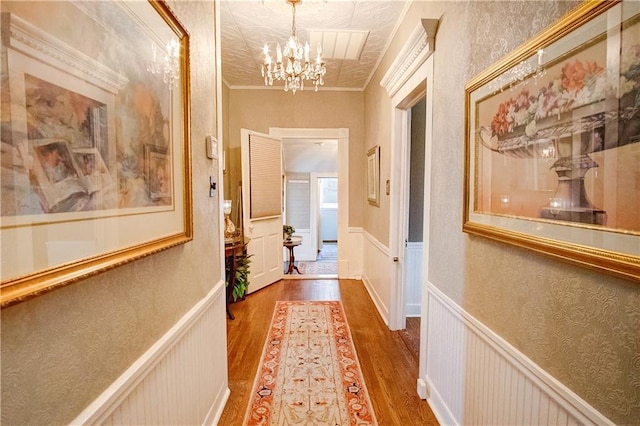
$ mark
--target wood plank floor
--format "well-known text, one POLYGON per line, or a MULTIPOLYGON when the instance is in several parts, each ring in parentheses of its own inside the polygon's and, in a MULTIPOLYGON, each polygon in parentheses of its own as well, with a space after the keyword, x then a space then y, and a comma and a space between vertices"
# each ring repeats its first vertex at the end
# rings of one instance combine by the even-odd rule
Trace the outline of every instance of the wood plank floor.
POLYGON ((418 364, 402 339, 399 332, 391 332, 381 319, 362 282, 358 280, 283 280, 248 296, 245 300, 231 305, 236 320, 228 321, 228 351, 230 396, 218 425, 238 426, 242 423, 275 304, 276 300, 342 300, 343 304, 365 380, 379 425, 438 425, 437 421, 427 403, 418 397, 416 391, 416 380, 418 376, 418 364))

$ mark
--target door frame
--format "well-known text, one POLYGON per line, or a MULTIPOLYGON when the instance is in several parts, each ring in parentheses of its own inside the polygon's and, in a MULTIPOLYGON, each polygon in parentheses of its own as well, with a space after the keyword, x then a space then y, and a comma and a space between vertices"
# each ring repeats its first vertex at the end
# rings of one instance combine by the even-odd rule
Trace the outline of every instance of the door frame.
POLYGON ((349 211, 349 128, 281 128, 273 127, 269 129, 269 136, 281 139, 293 138, 298 139, 338 139, 338 145, 338 247, 338 278, 349 278, 349 255, 346 246, 348 235, 349 211))
MULTIPOLYGON (((321 207, 319 201, 319 190, 318 192, 319 179, 324 178, 338 178, 338 184, 340 181, 337 173, 319 173, 315 172, 310 174, 311 190, 311 210, 312 232, 315 231, 316 236, 315 239, 316 247, 320 246, 322 241, 317 237, 318 233, 318 224, 320 217, 320 211, 321 207)), ((338 216, 340 213, 340 203, 338 203, 338 216)))
MULTIPOLYGON (((425 380, 426 368, 427 327, 425 322, 427 317, 427 284, 429 280, 430 220, 433 118, 434 56, 436 35, 439 23, 438 19, 422 18, 405 45, 380 83, 387 91, 392 101, 391 128, 392 132, 391 151, 391 181, 389 233, 390 237, 390 258, 404 258, 404 241, 406 237, 408 210, 405 193, 408 188, 406 172, 403 167, 407 161, 408 145, 410 141, 409 117, 407 108, 415 104, 417 100, 426 96, 424 194, 423 229, 423 265, 420 338, 419 375, 417 381, 417 392, 424 400, 427 396, 427 388, 425 380)), ((390 277, 391 283, 389 314, 389 329, 394 330, 406 328, 405 314, 403 262, 392 262, 390 277)))

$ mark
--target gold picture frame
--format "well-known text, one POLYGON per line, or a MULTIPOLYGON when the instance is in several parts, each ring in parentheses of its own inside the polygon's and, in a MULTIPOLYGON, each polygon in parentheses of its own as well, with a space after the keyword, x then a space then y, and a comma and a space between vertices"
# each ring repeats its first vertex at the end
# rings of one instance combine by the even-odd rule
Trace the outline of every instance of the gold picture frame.
POLYGON ((2 62, 3 94, 0 116, 3 126, 1 146, 0 217, 1 263, 0 306, 6 307, 89 276, 193 239, 189 120, 189 35, 163 1, 150 0, 145 2, 44 2, 36 10, 16 2, 4 2, 0 5, 9 36, 3 39, 7 60, 2 62), (74 23, 74 28, 50 25, 54 16, 64 16, 74 23))
POLYGON ((633 2, 588 2, 582 4, 565 17, 470 81, 465 88, 466 120, 464 210, 463 231, 530 249, 553 257, 636 281, 640 279, 640 190, 631 183, 640 179, 640 73, 640 4, 633 2))
POLYGON ((368 150, 367 155, 367 197, 369 204, 376 206, 380 206, 380 147, 377 145, 368 150))

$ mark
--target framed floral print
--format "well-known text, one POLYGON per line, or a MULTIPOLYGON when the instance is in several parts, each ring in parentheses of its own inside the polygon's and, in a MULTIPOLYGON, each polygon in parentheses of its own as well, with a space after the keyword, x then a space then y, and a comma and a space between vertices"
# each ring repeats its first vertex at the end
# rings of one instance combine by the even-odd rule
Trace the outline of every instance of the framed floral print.
POLYGON ((564 18, 470 81, 465 88, 466 120, 464 231, 524 247, 581 265, 640 281, 640 2, 585 2, 564 18))

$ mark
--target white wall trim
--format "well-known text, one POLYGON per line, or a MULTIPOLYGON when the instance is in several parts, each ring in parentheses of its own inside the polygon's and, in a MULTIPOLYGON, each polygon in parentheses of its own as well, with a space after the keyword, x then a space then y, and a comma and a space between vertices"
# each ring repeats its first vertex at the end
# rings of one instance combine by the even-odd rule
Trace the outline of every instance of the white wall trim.
POLYGON ((437 389, 427 376, 424 380, 426 383, 427 395, 425 399, 427 400, 432 411, 441 425, 457 425, 462 423, 457 422, 456 419, 449 409, 446 402, 440 394, 437 389))
MULTIPOLYGON (((433 97, 433 68, 436 31, 439 23, 439 19, 422 19, 381 82, 391 98, 393 110, 390 118, 392 133, 392 145, 390 158, 391 168, 391 185, 389 221, 390 251, 392 257, 398 257, 399 261, 394 263, 390 271, 391 290, 389 295, 390 315, 390 327, 393 330, 406 328, 404 264, 404 243, 408 236, 408 205, 410 126, 409 108, 424 96, 426 98, 425 139, 424 194, 423 237, 425 258, 422 265, 428 265, 430 209, 430 189, 433 97)), ((423 371, 424 357, 421 353, 419 370, 423 371)), ((427 279, 427 269, 423 274, 423 278, 427 279)))
POLYGON ((382 253, 389 258, 390 254, 390 249, 378 240, 371 234, 365 230, 362 230, 363 234, 366 239, 372 244, 382 253))
POLYGON ((427 283, 429 309, 427 350, 428 354, 427 374, 425 378, 430 396, 428 401, 441 424, 462 424, 481 423, 492 418, 494 423, 508 424, 575 424, 614 425, 611 421, 522 353, 450 299, 431 283, 427 283), (474 395, 489 394, 493 404, 474 402, 474 395), (504 406, 515 408, 510 414, 505 413, 504 406), (510 387, 510 392, 504 390, 510 387))
POLYGON ((389 325, 388 316, 388 310, 384 306, 379 295, 377 293, 371 282, 366 275, 362 275, 362 280, 364 284, 366 289, 375 305, 377 310, 384 322, 387 326, 389 325))
MULTIPOLYGON (((184 411, 184 407, 167 407, 166 402, 176 406, 178 399, 205 398, 207 406, 197 423, 215 424, 220 417, 229 394, 227 378, 225 310, 225 288, 224 281, 219 281, 209 293, 192 308, 99 396, 73 420, 71 424, 102 424, 110 421, 127 424, 141 424, 162 423, 163 417, 165 423, 190 423, 193 419, 181 418, 179 412, 184 411), (180 375, 180 371, 185 365, 169 365, 168 368, 175 373, 173 377, 180 381, 181 387, 188 388, 194 395, 169 395, 163 406, 161 399, 162 391, 155 399, 147 400, 157 387, 170 388, 174 385, 166 371, 157 373, 158 369, 162 370, 165 363, 179 362, 180 357, 176 355, 176 351, 186 353, 189 359, 197 357, 208 360, 207 370, 216 369, 213 373, 219 380, 213 381, 208 380, 191 382, 189 377, 180 375), (195 342, 188 339, 194 336, 194 332, 196 339, 202 337, 208 340, 195 342), (217 326, 220 330, 211 330, 217 326), (216 347, 220 353, 215 352, 216 347), (156 408, 150 410, 149 406, 156 408)), ((209 373, 202 378, 210 378, 209 373)))
POLYGON ((391 65, 381 80, 380 85, 384 87, 390 97, 394 96, 413 74, 431 55, 435 49, 435 37, 439 21, 438 19, 422 19, 416 27, 391 65))
POLYGON ((348 239, 349 208, 349 128, 269 128, 269 135, 278 138, 319 139, 338 139, 338 145, 338 253, 338 278, 347 278, 349 275, 349 258, 354 253, 346 249, 346 245, 342 243, 348 239))

